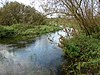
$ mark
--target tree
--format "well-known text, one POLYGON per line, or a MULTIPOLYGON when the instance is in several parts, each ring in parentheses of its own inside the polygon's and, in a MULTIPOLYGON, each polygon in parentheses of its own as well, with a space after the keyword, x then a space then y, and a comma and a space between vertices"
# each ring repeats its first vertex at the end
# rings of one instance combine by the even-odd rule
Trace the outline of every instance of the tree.
POLYGON ((0 5, 3 6, 9 2, 8 0, 0 0, 0 5))
POLYGON ((63 13, 67 15, 68 17, 68 15, 74 17, 77 21, 79 24, 79 25, 82 29, 87 35, 91 35, 92 33, 96 33, 99 31, 96 29, 99 24, 100 26, 99 21, 96 20, 96 16, 98 11, 97 9, 99 5, 98 1, 96 0, 45 0, 46 4, 45 2, 45 5, 41 5, 42 7, 46 13, 59 13, 57 12, 62 13, 63 13))
POLYGON ((44 24, 45 22, 45 16, 42 16, 44 15, 35 10, 35 8, 30 6, 27 6, 23 4, 21 4, 17 2, 9 2, 7 3, 4 5, 2 5, 4 6, 0 8, 0 24, 3 25, 10 25, 18 23, 23 23, 34 24, 38 25, 36 24, 44 24))

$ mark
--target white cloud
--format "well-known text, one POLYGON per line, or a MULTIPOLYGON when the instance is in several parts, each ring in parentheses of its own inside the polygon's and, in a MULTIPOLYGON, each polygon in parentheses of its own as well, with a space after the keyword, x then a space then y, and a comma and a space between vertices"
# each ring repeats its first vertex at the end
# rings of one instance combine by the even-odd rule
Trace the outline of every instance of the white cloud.
POLYGON ((30 1, 28 0, 9 0, 12 1, 16 1, 20 3, 22 3, 26 5, 30 5, 30 1))
POLYGON ((42 8, 40 6, 42 2, 41 0, 34 0, 34 1, 33 5, 31 4, 31 0, 9 0, 12 1, 16 1, 20 3, 24 3, 22 4, 33 6, 34 6, 35 9, 41 12, 43 12, 42 8))

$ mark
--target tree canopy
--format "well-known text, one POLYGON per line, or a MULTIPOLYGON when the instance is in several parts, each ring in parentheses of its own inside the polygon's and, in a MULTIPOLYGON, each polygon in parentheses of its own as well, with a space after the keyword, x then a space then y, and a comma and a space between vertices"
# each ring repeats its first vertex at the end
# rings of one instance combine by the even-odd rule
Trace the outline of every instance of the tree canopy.
MULTIPOLYGON (((78 23, 81 28, 87 35, 91 35, 93 33, 97 33, 98 31, 97 27, 99 27, 100 25, 100 21, 99 23, 100 17, 100 0, 41 0, 45 3, 41 3, 43 4, 41 5, 45 12, 45 13, 49 14, 50 12, 50 14, 57 13, 67 14, 64 16, 68 16, 73 19, 76 19, 78 23)), ((32 0, 34 1, 36 0, 32 0)))
POLYGON ((32 24, 36 24, 34 25, 41 24, 45 24, 46 23, 45 19, 46 17, 42 14, 40 12, 36 11, 34 7, 28 6, 25 5, 17 2, 7 2, 7 3, 3 5, 4 6, 0 8, 0 24, 3 25, 10 25, 19 23, 23 23, 27 24, 25 23, 32 24))

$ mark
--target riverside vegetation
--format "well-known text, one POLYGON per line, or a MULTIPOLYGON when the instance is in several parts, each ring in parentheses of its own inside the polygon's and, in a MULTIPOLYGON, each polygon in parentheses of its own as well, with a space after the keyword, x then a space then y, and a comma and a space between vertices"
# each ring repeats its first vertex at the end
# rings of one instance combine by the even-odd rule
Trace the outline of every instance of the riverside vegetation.
POLYGON ((11 38, 15 40, 16 41, 24 40, 28 40, 34 38, 43 34, 50 33, 48 32, 52 32, 62 29, 56 25, 49 24, 49 20, 47 24, 47 18, 42 14, 34 9, 34 7, 27 6, 23 4, 16 2, 8 2, 4 5, 2 5, 4 6, 0 8, 0 38, 1 40, 5 39, 9 38, 7 39, 11 38))
MULTIPOLYGON (((100 11, 99 9, 96 13, 95 8, 96 10, 95 6, 95 2, 98 2, 93 0, 89 0, 86 2, 83 1, 85 0, 78 0, 80 1, 74 0, 67 0, 67 1, 65 0, 65 5, 69 10, 74 17, 73 23, 74 25, 76 20, 78 22, 76 22, 77 24, 72 26, 74 29, 73 38, 69 38, 69 39, 66 37, 62 37, 61 35, 60 42, 59 46, 63 49, 64 55, 66 62, 61 66, 63 66, 62 70, 61 75, 100 75, 100 13, 99 15, 100 11), (84 5, 84 7, 81 7, 81 5, 84 5), (78 32, 76 30, 77 28, 78 32), (77 25, 78 27, 75 26, 77 25), (97 13, 99 14, 96 14, 97 13)), ((97 5, 100 6, 100 1, 99 1, 97 5)))
POLYGON ((94 18, 93 22, 94 21, 99 25, 95 26, 95 24, 93 24, 94 26, 88 28, 88 26, 86 26, 91 24, 88 24, 88 19, 87 21, 86 19, 87 23, 85 26, 89 29, 89 33, 91 34, 87 34, 87 32, 84 32, 85 30, 81 28, 77 20, 77 23, 75 19, 75 22, 73 19, 69 24, 69 26, 67 22, 67 26, 73 27, 75 29, 73 33, 72 32, 73 37, 71 38, 69 38, 61 36, 60 40, 59 47, 62 48, 64 55, 63 55, 66 61, 62 64, 62 66, 61 70, 60 75, 99 75, 100 73, 100 25, 99 20, 95 20, 94 18), (92 31, 93 27, 95 31, 96 29, 96 32, 92 31), (76 31, 77 29, 78 31, 78 32, 76 31))
POLYGON ((1 39, 14 38, 18 41, 19 39, 19 41, 22 40, 27 40, 32 38, 36 38, 36 37, 41 35, 44 34, 51 32, 54 32, 61 29, 60 27, 53 25, 39 25, 37 26, 31 25, 17 24, 16 25, 6 26, 0 26, 0 37, 1 39))
POLYGON ((85 75, 89 74, 98 75, 100 74, 100 37, 99 39, 95 38, 92 36, 91 37, 84 35, 86 34, 82 34, 78 36, 74 36, 73 38, 67 39, 64 37, 62 37, 60 42, 60 46, 63 50, 64 54, 64 58, 68 61, 66 62, 61 66, 63 66, 62 70, 61 75, 85 75))
MULTIPOLYGON (((93 10, 94 7, 92 7, 90 8, 88 4, 90 4, 89 2, 82 2, 87 4, 83 4, 86 5, 85 8, 86 10, 81 10, 84 9, 84 8, 81 7, 82 1, 84 1, 85 0, 81 0, 79 1, 81 2, 77 3, 77 0, 74 0, 76 3, 71 0, 67 0, 65 5, 69 8, 70 13, 71 13, 75 20, 77 20, 78 28, 81 28, 79 29, 79 33, 77 36, 76 32, 74 36, 73 34, 73 38, 66 39, 68 38, 64 37, 61 36, 59 46, 60 47, 63 49, 64 55, 66 61, 62 66, 61 70, 61 75, 88 75, 90 74, 95 75, 99 75, 100 73, 100 24, 99 20, 100 18, 100 14, 98 14, 95 16, 94 17, 93 10), (83 13, 84 11, 84 15, 83 13), (80 12, 77 12, 78 11, 80 12)), ((18 40, 22 39, 24 40, 35 37, 39 35, 45 34, 46 33, 55 31, 61 29, 57 26, 53 25, 53 26, 48 24, 45 16, 29 6, 26 6, 17 2, 10 2, 12 3, 7 3, 1 8, 0 9, 0 25, 1 23, 0 30, 0 37, 1 39, 10 37, 14 38, 13 37, 18 40)), ((92 6, 96 4, 90 3, 93 4, 92 6)))

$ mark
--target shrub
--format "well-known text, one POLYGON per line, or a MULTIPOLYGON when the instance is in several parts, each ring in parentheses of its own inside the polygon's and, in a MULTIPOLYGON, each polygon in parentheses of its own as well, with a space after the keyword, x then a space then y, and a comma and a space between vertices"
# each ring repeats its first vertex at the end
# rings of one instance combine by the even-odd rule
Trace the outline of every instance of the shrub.
POLYGON ((2 27, 1 25, 0 30, 0 38, 2 38, 13 37, 17 35, 17 32, 13 29, 9 27, 2 27))
POLYGON ((77 74, 83 74, 81 73, 85 74, 83 73, 87 74, 85 73, 95 74, 99 74, 100 72, 100 40, 96 39, 92 37, 89 37, 84 35, 80 35, 79 37, 77 36, 73 38, 69 39, 67 39, 63 37, 61 39, 60 43, 60 47, 63 49, 64 53, 65 59, 67 59, 67 63, 66 65, 65 63, 63 68, 66 74, 68 74, 72 73, 76 75, 77 74))

